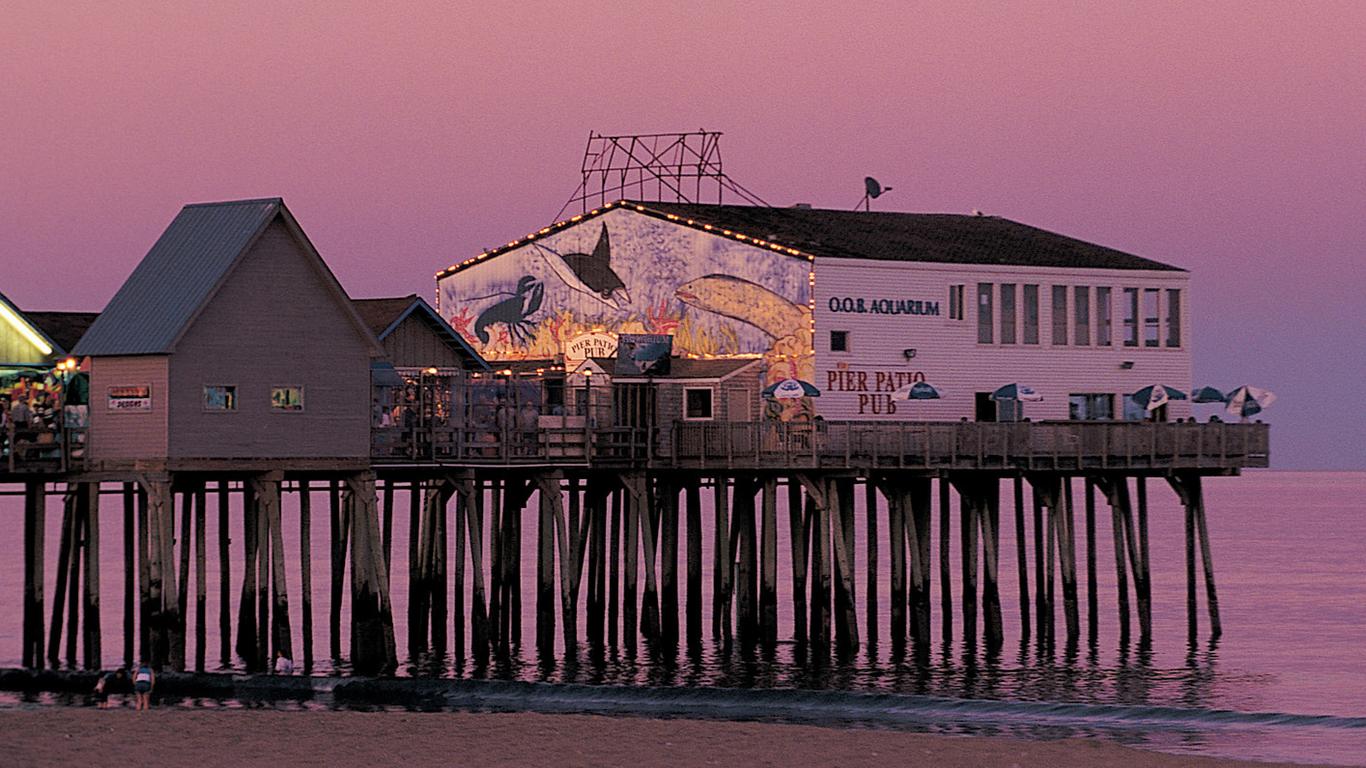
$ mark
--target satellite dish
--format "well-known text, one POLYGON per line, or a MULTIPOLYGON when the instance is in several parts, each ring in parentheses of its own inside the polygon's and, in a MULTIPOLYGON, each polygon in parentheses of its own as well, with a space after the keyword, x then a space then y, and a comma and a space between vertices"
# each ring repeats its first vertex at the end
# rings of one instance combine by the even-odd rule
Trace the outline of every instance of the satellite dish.
POLYGON ((893 189, 892 187, 884 187, 874 178, 870 176, 865 178, 865 194, 860 203, 865 211, 870 210, 870 202, 893 189))

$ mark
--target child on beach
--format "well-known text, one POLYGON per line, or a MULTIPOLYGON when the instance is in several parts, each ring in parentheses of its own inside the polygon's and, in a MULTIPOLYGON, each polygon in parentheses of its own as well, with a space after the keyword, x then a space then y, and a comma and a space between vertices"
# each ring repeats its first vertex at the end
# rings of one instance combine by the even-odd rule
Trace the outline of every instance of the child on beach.
POLYGON ((126 678, 127 672, 123 667, 118 670, 101 674, 98 679, 94 691, 94 695, 98 708, 109 708, 109 696, 115 686, 126 678))
POLYGON ((275 673, 279 675, 294 675, 294 664, 291 658, 285 655, 282 650, 276 649, 275 673))
POLYGON ((153 669, 144 661, 137 669, 133 679, 137 711, 150 709, 150 697, 155 681, 153 669))

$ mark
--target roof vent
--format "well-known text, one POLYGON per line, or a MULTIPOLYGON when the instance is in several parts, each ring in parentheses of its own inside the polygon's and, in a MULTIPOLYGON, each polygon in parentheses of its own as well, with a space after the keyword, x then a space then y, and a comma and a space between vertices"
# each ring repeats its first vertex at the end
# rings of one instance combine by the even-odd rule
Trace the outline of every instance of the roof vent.
POLYGON ((798 202, 800 203, 794 203, 789 207, 796 209, 812 209, 812 204, 810 203, 798 202))
POLYGON ((973 208, 971 212, 973 216, 980 217, 985 215, 981 210, 973 208))

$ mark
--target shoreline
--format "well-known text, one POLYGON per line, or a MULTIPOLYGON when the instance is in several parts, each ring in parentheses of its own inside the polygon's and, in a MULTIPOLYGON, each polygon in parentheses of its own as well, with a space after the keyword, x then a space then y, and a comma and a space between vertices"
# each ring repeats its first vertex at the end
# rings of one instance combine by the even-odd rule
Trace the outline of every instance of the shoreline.
POLYGON ((1259 768, 1294 765, 1141 750, 1099 739, 1032 740, 995 736, 960 736, 780 723, 536 713, 292 711, 254 709, 206 710, 164 708, 141 714, 128 709, 100 710, 84 706, 0 710, 0 750, 19 764, 33 766, 130 763, 198 766, 367 764, 372 765, 463 764, 485 766, 551 766, 558 768, 604 765, 692 766, 715 765, 830 765, 878 768, 912 762, 949 768, 988 765, 1047 768, 1073 768, 1142 765, 1157 768, 1259 768))
MULTIPOLYGON (((743 738, 749 726, 807 728, 824 732, 832 749, 841 750, 846 742, 828 733, 879 733, 892 740, 904 738, 952 742, 943 756, 969 766, 996 759, 965 743, 1006 739, 1022 754, 1039 756, 1038 765, 1065 768, 1073 763, 1041 745, 1061 745, 1087 757, 1076 765, 1098 764, 1090 749, 1117 749, 1115 766, 1151 757, 1189 761, 1215 744, 1290 728, 1366 729, 1366 719, 1104 704, 954 699, 927 696, 823 690, 650 687, 432 678, 313 677, 222 673, 165 673, 159 676, 154 703, 158 719, 187 717, 212 740, 215 719, 255 711, 263 717, 377 715, 405 723, 410 715, 461 719, 471 717, 580 718, 621 723, 619 727, 653 733, 657 723, 689 723, 722 739, 743 738)), ((130 710, 131 694, 114 692, 114 711, 90 707, 95 672, 0 669, 0 690, 18 695, 18 706, 0 707, 3 722, 35 715, 45 718, 36 733, 65 722, 82 733, 103 721, 87 719, 130 710)), ((1212 765, 1291 765, 1201 754, 1212 765)), ((267 729, 293 728, 296 721, 280 719, 267 729)), ((587 750, 592 744, 566 744, 565 749, 587 750)), ((654 755, 635 758, 654 764, 654 755)))

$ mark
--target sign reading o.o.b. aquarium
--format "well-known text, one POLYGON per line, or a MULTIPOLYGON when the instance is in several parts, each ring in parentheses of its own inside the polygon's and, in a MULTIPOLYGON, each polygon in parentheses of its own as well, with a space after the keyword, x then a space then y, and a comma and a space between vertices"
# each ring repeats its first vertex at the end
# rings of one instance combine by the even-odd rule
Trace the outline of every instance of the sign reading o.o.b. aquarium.
POLYGON ((151 387, 146 385, 138 385, 134 386, 111 386, 108 390, 108 410, 120 412, 144 412, 152 410, 152 404, 151 387))
POLYGON ((842 297, 834 296, 829 299, 828 308, 831 313, 938 316, 940 313, 939 302, 926 300, 854 297, 842 297))

